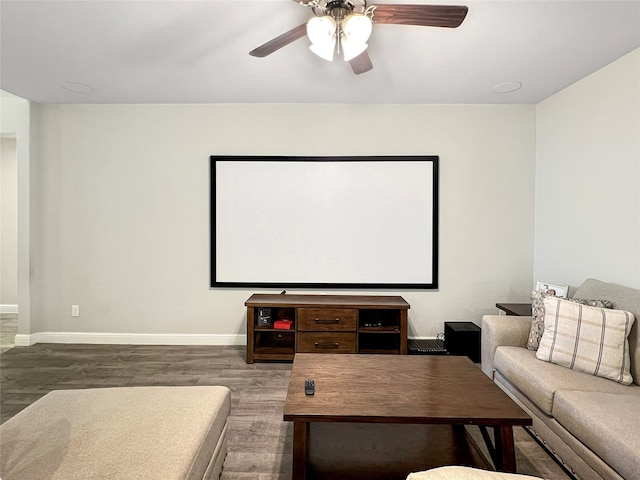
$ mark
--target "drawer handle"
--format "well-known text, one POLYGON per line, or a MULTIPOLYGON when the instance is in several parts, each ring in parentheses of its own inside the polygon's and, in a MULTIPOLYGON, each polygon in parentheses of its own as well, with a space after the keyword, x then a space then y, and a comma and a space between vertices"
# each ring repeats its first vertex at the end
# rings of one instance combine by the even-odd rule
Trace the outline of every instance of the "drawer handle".
POLYGON ((338 342, 332 343, 328 343, 322 344, 318 342, 315 342, 315 348, 320 349, 337 349, 339 348, 339 344, 338 342))
POLYGON ((340 319, 341 318, 337 317, 334 319, 321 319, 316 317, 315 319, 315 323, 318 324, 336 324, 340 323, 340 319))

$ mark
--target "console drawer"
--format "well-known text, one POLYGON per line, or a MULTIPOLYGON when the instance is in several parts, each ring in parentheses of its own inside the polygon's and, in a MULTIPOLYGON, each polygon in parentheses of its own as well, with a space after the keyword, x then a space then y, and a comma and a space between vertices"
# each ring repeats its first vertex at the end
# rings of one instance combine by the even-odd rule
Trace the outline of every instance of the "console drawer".
POLYGON ((356 331, 356 317, 357 312, 355 309, 319 308, 298 308, 298 331, 356 331))
POLYGON ((299 332, 298 339, 297 352, 304 353, 356 353, 356 333, 350 333, 313 332, 299 332))

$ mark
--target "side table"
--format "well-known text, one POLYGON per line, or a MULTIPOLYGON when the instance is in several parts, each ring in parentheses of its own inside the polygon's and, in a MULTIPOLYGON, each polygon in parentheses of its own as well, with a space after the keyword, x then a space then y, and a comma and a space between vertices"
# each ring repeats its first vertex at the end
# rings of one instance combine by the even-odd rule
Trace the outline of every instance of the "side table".
POLYGON ((505 311, 506 315, 519 316, 532 316, 531 303, 496 303, 496 307, 500 310, 505 311))

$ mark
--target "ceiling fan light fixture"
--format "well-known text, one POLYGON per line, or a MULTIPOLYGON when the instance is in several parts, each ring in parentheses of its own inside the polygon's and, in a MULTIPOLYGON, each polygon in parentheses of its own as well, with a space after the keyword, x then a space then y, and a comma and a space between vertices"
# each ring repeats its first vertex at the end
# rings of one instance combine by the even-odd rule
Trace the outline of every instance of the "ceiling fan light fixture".
POLYGON ((313 53, 327 61, 333 61, 334 54, 335 48, 335 40, 331 43, 319 43, 310 45, 309 48, 313 53))
POLYGON ((343 52, 344 61, 349 61, 355 58, 362 53, 369 47, 367 43, 356 42, 342 39, 341 44, 343 52))
POLYGON ((370 18, 363 14, 354 13, 346 16, 341 23, 343 38, 350 42, 365 43, 369 38, 372 32, 372 22, 370 18))
POLYGON ((342 32, 341 39, 341 44, 344 54, 344 61, 350 61, 365 51, 368 47, 367 41, 372 32, 372 23, 370 18, 365 15, 356 13, 348 15, 342 20, 341 27, 342 32))
POLYGON ((456 28, 462 24, 469 10, 466 5, 395 4, 367 5, 370 0, 293 0, 300 4, 311 8, 314 18, 291 29, 249 52, 253 57, 264 57, 307 35, 311 43, 310 50, 326 60, 333 60, 335 54, 344 53, 344 59, 349 62, 354 73, 358 75, 374 68, 367 52, 368 47, 367 43, 372 31, 373 21, 377 24, 388 24, 456 28))
POLYGON ((309 48, 311 51, 325 60, 332 61, 336 43, 336 37, 337 23, 332 17, 328 16, 315 17, 310 19, 307 24, 307 35, 311 43, 309 48))

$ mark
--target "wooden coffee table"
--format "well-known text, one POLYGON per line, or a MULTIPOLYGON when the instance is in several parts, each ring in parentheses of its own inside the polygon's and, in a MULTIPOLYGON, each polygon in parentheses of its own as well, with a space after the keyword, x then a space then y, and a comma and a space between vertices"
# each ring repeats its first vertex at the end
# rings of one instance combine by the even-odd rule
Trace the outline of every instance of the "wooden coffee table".
POLYGON ((444 465, 464 465, 492 469, 491 465, 467 432, 463 425, 479 425, 496 469, 511 472, 516 472, 513 426, 532 424, 532 419, 466 357, 440 356, 340 355, 332 354, 295 354, 284 411, 284 420, 294 422, 293 447, 293 479, 317 478, 364 479, 404 479, 408 473, 444 465), (304 381, 307 377, 315 380, 316 392, 312 397, 304 394, 304 381), (493 429, 493 440, 486 427, 493 429))

